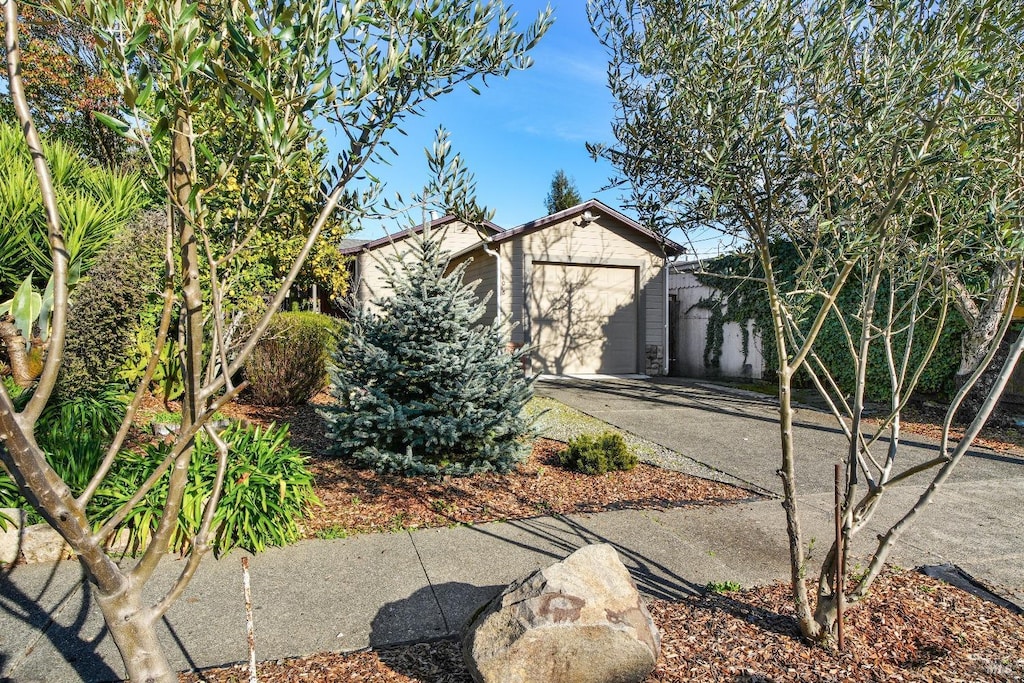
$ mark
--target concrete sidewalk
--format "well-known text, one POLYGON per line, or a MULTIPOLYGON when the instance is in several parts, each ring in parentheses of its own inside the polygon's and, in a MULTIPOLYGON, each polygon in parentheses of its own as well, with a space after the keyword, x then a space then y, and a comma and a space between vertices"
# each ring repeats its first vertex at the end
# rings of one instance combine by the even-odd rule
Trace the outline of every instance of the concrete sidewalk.
MULTIPOLYGON (((334 541, 308 541, 251 557, 251 569, 259 659, 274 659, 330 650, 343 651, 455 636, 475 610, 517 577, 558 560, 586 543, 609 542, 616 546, 644 595, 672 599, 695 593, 711 581, 736 581, 747 587, 787 579, 788 569, 783 515, 777 500, 766 500, 747 504, 661 511, 616 511, 584 516, 550 517, 464 527, 369 535, 334 541)), ((13 681, 106 681, 122 675, 120 660, 74 563, 21 566, 0 584, 0 676, 13 681)), ((240 561, 242 552, 208 561, 164 621, 162 638, 177 669, 202 668, 247 659, 240 561)), ((985 513, 965 520, 938 504, 898 548, 891 561, 904 567, 964 560, 956 540, 983 530, 992 522, 985 513)), ((820 553, 831 537, 830 496, 818 494, 804 499, 807 538, 817 538, 820 553)), ((162 564, 157 584, 170 582, 180 570, 180 560, 162 564)), ((995 484, 983 483, 962 492, 976 499, 999 493, 995 484)), ((978 557, 978 561, 999 562, 1019 568, 1021 556, 978 557)), ((1019 505, 1004 523, 1021 529, 1024 519, 1019 505)))
MULTIPOLYGON (((328 650, 343 651, 426 640, 458 634, 468 617, 509 582, 593 542, 613 542, 645 595, 671 599, 694 593, 711 581, 736 581, 747 587, 787 579, 789 570, 783 512, 776 498, 738 505, 661 511, 623 511, 364 536, 332 541, 308 541, 251 557, 251 569, 259 659, 275 659, 328 650)), ((122 676, 120 660, 74 562, 21 566, 0 580, 0 677, 15 681, 105 681, 122 676)), ((998 576, 1009 577, 1002 594, 1021 601, 1022 530, 1024 526, 1024 468, 996 462, 1003 470, 984 459, 977 473, 954 481, 901 542, 890 561, 905 566, 953 562, 987 582, 998 576)), ((240 559, 242 552, 206 561, 185 593, 166 616, 162 638, 177 669, 202 668, 247 659, 240 559)), ((811 487, 803 497, 805 533, 822 555, 832 536, 831 493, 811 487)), ((711 465, 740 468, 742 477, 759 487, 770 488, 772 479, 742 459, 750 453, 738 449, 749 421, 735 420, 713 429, 701 424, 701 431, 739 439, 733 464, 722 460, 711 465)), ((178 575, 182 562, 167 561, 151 587, 154 597, 178 575)), ((689 441, 675 443, 685 455, 709 461, 720 445, 704 440, 698 452, 689 441)), ((643 436, 668 439, 665 424, 681 422, 672 412, 648 424, 656 430, 643 436)), ((893 509, 905 508, 916 494, 910 487, 892 490, 893 509)), ((671 404, 677 388, 650 399, 667 411, 694 409, 671 404)), ((751 405, 734 404, 733 410, 765 410, 764 402, 750 399, 751 405)), ((646 383, 621 386, 626 393, 653 391, 646 383)), ((713 396, 698 396, 708 416, 714 416, 713 396)), ((622 427, 627 410, 621 405, 610 421, 622 427)), ((889 519, 884 516, 862 538, 868 541, 889 519)))
MULTIPOLYGON (((735 506, 649 512, 627 511, 568 517, 549 517, 465 527, 360 536, 338 541, 309 541, 251 557, 251 573, 256 616, 258 657, 273 659, 328 650, 349 650, 433 639, 456 634, 474 611, 513 579, 557 560, 589 542, 614 542, 645 595, 672 599, 696 592, 710 581, 736 581, 749 586, 786 578, 787 569, 781 513, 775 501, 735 506)), ((104 632, 101 615, 90 599, 75 562, 18 567, 0 586, 0 651, 3 657, 0 675, 14 681, 111 680, 122 674, 119 656, 104 632)), ((206 561, 187 591, 165 618, 163 640, 172 650, 176 668, 202 668, 247 658, 239 552, 222 559, 206 561)), ((181 562, 163 564, 154 590, 175 578, 181 562)), ((820 530, 809 533, 823 537, 830 525, 826 514, 820 514, 820 530)))

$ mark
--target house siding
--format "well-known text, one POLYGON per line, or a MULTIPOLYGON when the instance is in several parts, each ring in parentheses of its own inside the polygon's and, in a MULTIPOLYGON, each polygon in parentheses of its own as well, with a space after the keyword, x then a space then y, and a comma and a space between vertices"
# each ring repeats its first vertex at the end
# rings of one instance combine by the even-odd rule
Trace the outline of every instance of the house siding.
MULTIPOLYGON (((412 247, 408 236, 404 236, 393 243, 381 246, 371 251, 363 251, 356 256, 355 282, 355 290, 357 301, 371 307, 374 300, 386 294, 388 290, 384 275, 383 265, 387 263, 387 259, 397 256, 404 258, 412 247)), ((480 236, 476 230, 458 221, 454 221, 434 230, 441 235, 443 248, 452 255, 480 241, 480 236)))
POLYGON ((494 257, 488 254, 482 248, 473 251, 452 261, 451 269, 466 262, 466 269, 462 280, 467 283, 478 281, 474 291, 479 299, 487 298, 485 313, 480 324, 491 325, 497 313, 497 300, 499 296, 497 286, 497 275, 494 257))
POLYGON ((666 342, 664 283, 664 260, 655 242, 611 218, 600 218, 585 226, 581 225, 578 215, 516 236, 502 243, 503 276, 507 277, 509 296, 503 299, 503 309, 515 324, 511 338, 514 344, 528 343, 531 334, 529 315, 530 303, 527 299, 532 268, 534 262, 601 265, 637 268, 638 344, 637 371, 649 374, 663 374, 666 342))
MULTIPOLYGON (((465 282, 477 282, 476 292, 482 298, 489 294, 482 322, 490 323, 498 316, 511 322, 507 338, 512 346, 534 345, 532 372, 556 373, 588 372, 664 374, 667 354, 665 253, 658 239, 615 211, 593 201, 495 236, 489 247, 499 253, 498 265, 474 230, 456 220, 436 229, 447 251, 457 255, 449 267, 465 264, 465 282), (599 215, 585 225, 581 216, 593 208, 599 215)), ((357 254, 353 293, 360 304, 372 306, 373 299, 388 295, 381 262, 408 254, 410 236, 403 236, 390 243, 381 244, 357 254)))

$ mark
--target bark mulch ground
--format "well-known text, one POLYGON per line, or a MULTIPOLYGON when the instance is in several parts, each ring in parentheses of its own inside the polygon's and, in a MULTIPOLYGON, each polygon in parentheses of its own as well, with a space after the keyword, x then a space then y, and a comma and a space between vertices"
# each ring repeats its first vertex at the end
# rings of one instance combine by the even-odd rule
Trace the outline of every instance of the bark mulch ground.
POLYGON ((630 471, 597 476, 582 474, 560 467, 557 453, 566 446, 557 440, 537 439, 529 457, 508 474, 483 473, 469 477, 413 477, 379 474, 338 459, 320 456, 327 448, 322 419, 315 413, 316 402, 330 400, 321 395, 312 406, 280 408, 235 404, 223 411, 230 416, 262 424, 289 423, 293 443, 311 455, 310 468, 315 475, 316 492, 324 506, 313 510, 303 525, 308 536, 340 537, 355 533, 390 531, 524 518, 553 513, 584 513, 618 509, 657 509, 732 502, 754 498, 750 491, 643 464, 630 471))
MULTIPOLYGON (((799 638, 788 586, 779 585, 726 594, 713 593, 678 602, 649 600, 650 610, 663 635, 661 658, 648 683, 718 682, 773 683, 908 681, 937 682, 1007 682, 1024 680, 1024 617, 912 570, 892 570, 880 577, 865 602, 847 611, 846 647, 842 653, 807 644, 799 638)), ((257 670, 262 683, 337 681, 464 683, 470 682, 457 642, 443 641, 384 650, 346 654, 322 653, 308 657, 260 663, 257 670)), ((248 667, 237 666, 180 675, 182 683, 248 681, 248 667)))
MULTIPOLYGON (((1024 429, 1001 426, 986 426, 974 442, 976 446, 989 449, 999 453, 1019 456, 1024 456, 1024 429)), ((907 419, 901 420, 901 428, 903 432, 927 437, 939 441, 942 435, 941 416, 933 417, 919 413, 910 413, 907 419)), ((951 446, 955 446, 964 433, 964 428, 960 426, 955 426, 950 428, 950 436, 951 446)))
POLYGON ((618 509, 653 509, 722 503, 753 498, 749 491, 642 464, 628 472, 615 472, 604 475, 585 475, 562 468, 558 462, 558 454, 566 445, 556 441, 538 439, 529 458, 507 474, 486 473, 465 477, 403 477, 354 468, 339 460, 315 459, 310 465, 316 477, 316 489, 325 507, 313 511, 305 525, 311 534, 330 534, 335 531, 368 532, 474 523, 531 517, 551 513, 584 513, 618 509))

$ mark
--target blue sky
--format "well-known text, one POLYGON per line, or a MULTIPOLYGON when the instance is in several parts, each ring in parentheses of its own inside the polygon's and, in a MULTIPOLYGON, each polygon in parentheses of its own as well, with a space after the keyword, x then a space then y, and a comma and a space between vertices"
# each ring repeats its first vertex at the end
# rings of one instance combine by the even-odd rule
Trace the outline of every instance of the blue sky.
MULTIPOLYGON (((431 145, 439 124, 448 129, 453 149, 461 154, 476 177, 478 201, 496 211, 495 223, 507 229, 547 214, 544 204, 554 173, 560 168, 573 178, 583 200, 593 197, 620 209, 622 189, 599 192, 614 171, 606 162, 593 162, 585 148, 585 142, 611 142, 612 99, 605 80, 607 58, 587 22, 585 0, 551 3, 556 22, 532 52, 535 64, 526 71, 513 72, 507 79, 493 79, 475 95, 465 86, 429 105, 424 116, 410 119, 402 126, 409 135, 390 138, 399 154, 391 166, 375 168, 376 175, 386 182, 389 197, 400 191, 405 196, 421 188, 428 173, 423 149, 431 145)), ((537 0, 508 0, 518 14, 521 28, 527 26, 548 3, 537 0)), ((357 237, 372 238, 409 226, 395 225, 367 225, 357 237)))

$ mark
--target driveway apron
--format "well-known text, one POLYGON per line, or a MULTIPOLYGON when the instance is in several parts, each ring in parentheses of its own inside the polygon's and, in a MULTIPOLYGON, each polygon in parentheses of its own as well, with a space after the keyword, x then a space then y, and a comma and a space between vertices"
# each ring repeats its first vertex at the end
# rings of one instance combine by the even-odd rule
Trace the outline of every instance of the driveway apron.
MULTIPOLYGON (((723 474, 720 480, 728 483, 743 482, 752 491, 776 497, 781 496, 781 481, 776 473, 781 464, 777 400, 752 392, 681 378, 620 378, 606 377, 541 379, 536 391, 617 427, 665 447, 723 474)), ((899 541, 890 562, 907 566, 951 563, 1004 598, 1024 606, 1024 458, 975 447, 967 455, 932 502, 899 541)), ((833 506, 834 466, 846 453, 847 441, 830 414, 808 407, 798 407, 794 419, 798 492, 806 520, 826 530, 833 506)), ((916 502, 935 470, 912 477, 888 491, 871 530, 882 533, 916 502)), ((937 442, 914 435, 904 435, 899 450, 897 471, 939 455, 937 442)), ((757 514, 780 519, 784 514, 777 502, 765 501, 757 514)), ((868 553, 874 533, 864 533, 860 551, 868 553)))

